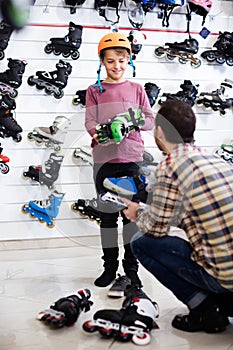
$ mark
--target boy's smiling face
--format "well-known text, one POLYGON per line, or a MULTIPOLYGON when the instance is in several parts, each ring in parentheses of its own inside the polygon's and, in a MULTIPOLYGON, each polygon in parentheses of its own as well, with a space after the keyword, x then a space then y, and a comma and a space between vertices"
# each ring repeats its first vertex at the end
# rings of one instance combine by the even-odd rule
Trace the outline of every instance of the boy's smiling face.
POLYGON ((118 83, 123 81, 124 79, 124 74, 129 62, 129 55, 123 51, 122 52, 118 52, 114 49, 107 49, 105 52, 104 58, 102 59, 102 63, 105 67, 107 75, 107 77, 104 82, 114 83, 118 83))

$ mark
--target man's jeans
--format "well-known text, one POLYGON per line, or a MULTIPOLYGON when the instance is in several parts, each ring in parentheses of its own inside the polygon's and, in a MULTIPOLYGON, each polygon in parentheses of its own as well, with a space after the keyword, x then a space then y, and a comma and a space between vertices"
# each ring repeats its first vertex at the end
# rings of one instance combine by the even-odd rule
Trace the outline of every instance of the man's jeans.
POLYGON ((170 236, 165 236, 160 238, 156 238, 137 232, 133 237, 131 243, 132 248, 135 255, 145 268, 155 276, 157 280, 174 293, 176 297, 190 308, 193 308, 200 304, 210 293, 216 293, 220 294, 229 292, 224 288, 199 265, 191 259, 192 248, 187 241, 178 237, 170 236))

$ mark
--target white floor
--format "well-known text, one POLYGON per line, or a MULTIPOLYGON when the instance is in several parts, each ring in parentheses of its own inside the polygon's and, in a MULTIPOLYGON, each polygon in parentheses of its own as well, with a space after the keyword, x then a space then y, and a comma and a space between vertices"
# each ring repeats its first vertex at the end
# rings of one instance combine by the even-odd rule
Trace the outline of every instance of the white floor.
MULTIPOLYGON (((87 238, 72 241, 72 247, 58 248, 51 248, 49 241, 47 246, 38 244, 37 249, 13 249, 0 251, 1 258, 0 285, 0 350, 7 350, 19 349, 28 350, 65 350, 102 350, 111 348, 112 350, 123 349, 131 350, 141 347, 131 343, 121 343, 106 339, 101 339, 98 333, 90 334, 85 333, 82 329, 83 322, 89 319, 96 310, 104 308, 120 308, 123 300, 107 298, 107 288, 98 288, 93 285, 93 281, 102 270, 101 259, 101 251, 98 246, 98 239, 92 236, 91 241, 87 238), (86 314, 82 313, 73 327, 67 327, 57 330, 52 330, 36 319, 36 313, 47 307, 59 298, 74 293, 79 288, 90 288, 94 304, 91 310, 86 314)), ((171 321, 175 314, 186 311, 186 307, 175 299, 173 295, 163 287, 146 271, 141 266, 139 273, 144 285, 144 291, 154 300, 158 302, 160 309, 160 316, 158 320, 159 329, 155 329, 151 333, 152 339, 150 344, 141 348, 157 350, 164 349, 187 350, 233 350, 233 321, 224 333, 218 334, 195 333, 191 334, 176 330, 171 327, 171 321)), ((120 267, 119 272, 123 272, 120 267)))

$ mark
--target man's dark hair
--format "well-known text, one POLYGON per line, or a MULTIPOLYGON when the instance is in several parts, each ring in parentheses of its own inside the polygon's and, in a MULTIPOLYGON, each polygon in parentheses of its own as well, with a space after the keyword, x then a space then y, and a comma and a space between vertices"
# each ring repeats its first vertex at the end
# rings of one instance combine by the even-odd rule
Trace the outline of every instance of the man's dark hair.
POLYGON ((159 125, 162 129, 168 142, 175 143, 192 143, 194 140, 193 135, 195 130, 196 122, 196 118, 194 113, 190 105, 182 101, 178 100, 166 100, 162 105, 157 114, 155 123, 157 128, 159 125))

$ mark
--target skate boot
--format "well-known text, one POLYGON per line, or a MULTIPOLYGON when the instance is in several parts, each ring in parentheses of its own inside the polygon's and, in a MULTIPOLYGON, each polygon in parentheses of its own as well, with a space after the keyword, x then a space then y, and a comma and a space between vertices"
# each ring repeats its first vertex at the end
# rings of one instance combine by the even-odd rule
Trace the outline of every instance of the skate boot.
POLYGON ((220 147, 215 153, 226 161, 229 162, 232 166, 233 162, 233 142, 230 144, 222 144, 220 147))
POLYGON ((43 71, 38 71, 36 72, 36 76, 30 76, 27 81, 29 86, 33 86, 36 85, 37 89, 41 90, 44 89, 46 94, 51 95, 51 94, 57 99, 63 98, 64 94, 63 90, 66 86, 68 81, 68 77, 71 73, 72 71, 72 67, 69 62, 61 60, 59 60, 59 61, 56 65, 56 70, 51 72, 43 71))
POLYGON ((119 273, 118 276, 111 287, 107 293, 108 296, 114 298, 120 298, 125 296, 125 293, 126 287, 131 286, 131 281, 128 277, 124 275, 122 277, 119 273))
POLYGON ((80 48, 82 41, 82 32, 83 28, 81 25, 77 25, 74 23, 70 21, 69 26, 69 31, 67 35, 63 38, 50 38, 50 42, 46 45, 44 49, 45 53, 49 54, 53 52, 56 56, 60 55, 61 54, 67 59, 70 55, 73 60, 77 60, 80 56, 80 54, 78 50, 80 48))
POLYGON ((154 302, 138 287, 134 286, 126 292, 128 295, 124 301, 120 310, 108 309, 99 310, 94 314, 93 319, 84 323, 83 326, 84 331, 91 333, 98 331, 103 338, 113 338, 118 341, 123 342, 131 341, 137 345, 145 345, 150 343, 150 331, 154 328, 158 328, 156 321, 159 315, 158 305, 154 302))
POLYGON ((226 109, 230 109, 233 105, 233 81, 229 79, 225 79, 221 84, 219 89, 217 89, 211 92, 202 92, 196 101, 197 105, 204 105, 205 108, 210 108, 215 111, 219 111, 221 116, 226 114, 226 109))
POLYGON ((64 326, 72 326, 77 320, 81 312, 88 312, 93 304, 93 302, 89 300, 91 296, 91 293, 89 289, 82 289, 78 290, 76 294, 61 298, 51 305, 49 309, 45 309, 37 314, 37 319, 44 322, 46 326, 50 326, 53 328, 60 328, 64 326))
POLYGON ((167 93, 163 93, 163 94, 161 98, 158 102, 160 105, 164 102, 169 99, 174 100, 179 100, 189 104, 192 107, 194 105, 198 92, 198 90, 199 84, 191 84, 193 83, 189 80, 184 80, 184 81, 180 86, 182 90, 177 92, 176 94, 167 93))
POLYGON ((4 138, 7 137, 12 137, 13 141, 19 142, 22 140, 22 136, 19 134, 23 131, 21 127, 16 121, 13 117, 13 112, 12 114, 11 110, 16 108, 16 104, 13 98, 12 100, 8 95, 3 95, 0 101, 0 137, 4 138))
POLYGON ((83 160, 83 161, 88 163, 89 165, 93 165, 92 150, 91 146, 86 145, 82 145, 75 149, 73 153, 74 158, 79 158, 83 160))
POLYGON ((28 177, 35 181, 40 183, 41 185, 45 184, 50 190, 52 188, 54 183, 57 179, 58 178, 60 169, 64 156, 55 154, 56 153, 51 153, 49 159, 45 162, 43 166, 39 165, 40 166, 29 166, 28 170, 23 172, 23 177, 28 177))
POLYGON ((145 124, 144 117, 140 109, 132 110, 132 108, 129 108, 127 113, 120 114, 112 118, 109 122, 97 125, 96 128, 99 143, 107 143, 109 142, 120 143, 129 132, 133 130, 139 130, 141 126, 145 124))
POLYGON ((144 88, 147 94, 149 101, 151 107, 153 107, 156 102, 158 96, 161 89, 155 84, 150 82, 146 83, 145 82, 144 88))
POLYGON ((74 105, 78 105, 81 104, 84 108, 86 105, 86 91, 88 90, 84 89, 86 90, 80 90, 76 91, 76 93, 73 98, 72 100, 72 104, 74 105))
POLYGON ((7 47, 12 33, 14 29, 12 29, 14 28, 5 21, 3 19, 0 23, 0 60, 4 59, 5 55, 4 51, 7 47))
POLYGON ((145 181, 145 177, 140 176, 130 177, 126 176, 124 177, 115 178, 113 177, 105 178, 103 182, 104 187, 109 190, 121 196, 132 196, 138 193, 140 189, 145 189, 146 185, 145 181))
POLYGON ((48 199, 42 200, 37 200, 31 201, 27 204, 23 205, 22 209, 23 213, 29 213, 34 219, 34 217, 38 219, 40 223, 46 222, 46 226, 50 228, 53 228, 55 224, 54 222, 54 218, 56 218, 59 212, 59 208, 62 200, 65 194, 66 193, 60 193, 55 190, 49 195, 48 199))
POLYGON ((67 117, 63 116, 57 116, 54 121, 52 125, 48 127, 35 127, 32 132, 29 132, 27 136, 29 140, 30 141, 31 141, 35 140, 36 144, 40 145, 44 143, 45 143, 45 147, 49 148, 53 147, 55 152, 56 150, 57 152, 61 150, 61 146, 64 142, 65 137, 68 131, 69 125, 70 125, 70 121, 67 117))
POLYGON ((8 58, 8 69, 4 72, 0 72, 0 93, 6 95, 4 94, 8 94, 11 98, 15 98, 18 94, 18 93, 17 89, 21 86, 22 82, 22 78, 25 71, 25 67, 28 63, 24 60, 21 60, 8 58))
POLYGON ((127 37, 131 45, 132 55, 132 59, 135 60, 138 54, 139 54, 146 39, 146 35, 141 32, 142 31, 136 30, 131 30, 128 37, 127 37))
POLYGON ((232 66, 233 64, 233 32, 229 32, 225 31, 224 33, 220 32, 218 37, 217 40, 213 46, 213 47, 217 49, 209 50, 205 51, 201 53, 201 57, 205 59, 209 62, 213 62, 215 61, 219 64, 223 64, 225 61, 227 65, 232 66))
POLYGON ((178 58, 179 63, 184 64, 188 61, 190 61, 191 66, 194 68, 198 68, 201 64, 201 60, 192 56, 198 52, 199 46, 198 41, 195 39, 190 37, 189 39, 185 39, 184 42, 165 43, 164 47, 160 46, 155 48, 154 53, 156 57, 163 57, 166 53, 166 57, 169 61, 173 61, 177 56, 178 58))
POLYGON ((101 209, 99 200, 95 198, 91 199, 78 199, 77 202, 73 203, 71 206, 71 210, 79 213, 80 216, 87 218, 91 221, 97 221, 95 222, 99 225, 101 221, 101 215, 102 211, 101 209))
MULTIPOLYGON (((11 160, 6 156, 2 154, 3 149, 4 148, 0 147, 0 170, 2 174, 7 174, 9 172, 9 168, 8 164, 5 163, 7 163, 11 160)), ((1 147, 1 143, 0 145, 1 147)))

